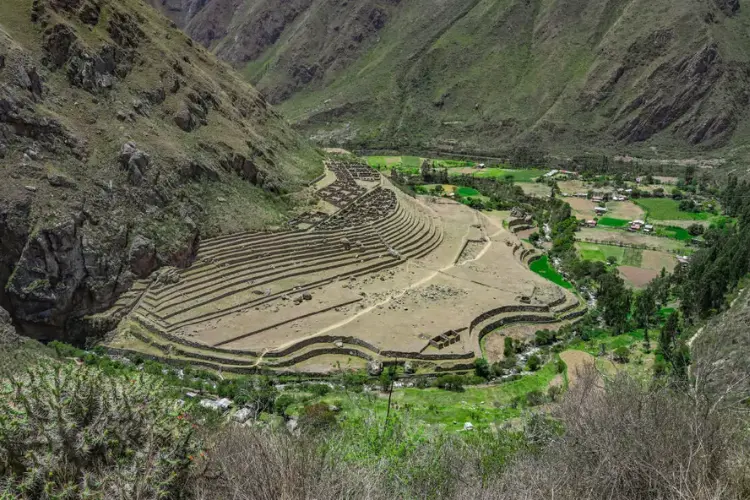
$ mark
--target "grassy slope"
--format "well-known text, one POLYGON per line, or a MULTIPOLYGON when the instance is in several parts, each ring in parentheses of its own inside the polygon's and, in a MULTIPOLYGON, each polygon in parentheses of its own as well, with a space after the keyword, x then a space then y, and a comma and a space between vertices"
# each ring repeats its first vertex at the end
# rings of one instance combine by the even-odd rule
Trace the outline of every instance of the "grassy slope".
MULTIPOLYGON (((286 188, 293 189, 317 175, 322 167, 318 154, 289 128, 288 124, 274 112, 263 110, 258 93, 202 48, 189 46, 184 36, 169 26, 166 20, 138 1, 128 0, 117 3, 117 10, 138 16, 140 29, 145 33, 138 47, 137 63, 127 77, 117 81, 110 91, 96 99, 87 91, 71 86, 65 75, 65 69, 53 72, 38 65, 45 87, 45 97, 36 108, 39 114, 57 118, 74 136, 86 140, 89 157, 83 162, 52 154, 46 167, 75 179, 80 193, 71 194, 69 201, 95 196, 98 191, 92 181, 112 179, 117 190, 128 182, 115 160, 124 141, 131 140, 150 155, 155 169, 159 171, 161 189, 174 190, 169 196, 189 197, 201 205, 205 217, 199 217, 208 234, 260 227, 279 222, 281 214, 291 205, 228 173, 222 173, 218 161, 225 150, 250 156, 248 145, 274 156, 273 164, 257 162, 286 188), (160 106, 154 106, 149 116, 137 116, 133 125, 117 121, 116 112, 129 109, 129 103, 141 97, 143 92, 163 85, 162 76, 169 73, 169 66, 180 59, 185 73, 182 89, 174 94, 167 92, 167 100, 160 106), (186 94, 194 89, 207 90, 218 100, 221 111, 210 111, 207 124, 187 134, 176 127, 171 116, 184 102, 186 94), (178 168, 188 160, 200 160, 219 173, 217 182, 186 183, 178 168), (241 116, 240 106, 245 108, 246 117, 241 116), (227 202, 216 202, 223 197, 227 202)), ((42 59, 42 27, 30 23, 31 0, 7 0, 0 7, 0 41, 28 57, 42 59)), ((101 18, 98 24, 91 30, 63 11, 52 14, 52 22, 65 22, 72 26, 80 38, 95 51, 104 44, 112 43, 106 29, 115 9, 103 1, 101 18)), ((0 194, 9 199, 31 181, 26 178, 4 185, 0 194)), ((58 196, 50 195, 39 212, 53 212, 66 202, 58 196)), ((10 153, 0 168, 10 168, 23 146, 11 147, 10 153)), ((139 217, 144 206, 126 206, 122 207, 132 217, 139 217)), ((0 73, 0 81, 13 79, 7 70, 0 73)))
MULTIPOLYGON (((655 95, 645 84, 657 69, 694 55, 709 43, 716 43, 724 64, 740 65, 748 61, 750 13, 744 8, 732 19, 721 14, 712 3, 633 0, 532 0, 448 0, 438 4, 424 0, 390 3, 369 0, 345 9, 328 0, 315 0, 282 28, 278 37, 255 60, 233 60, 262 91, 283 102, 282 108, 307 133, 322 142, 485 151, 521 142, 580 153, 579 145, 622 152, 622 140, 616 137, 618 130, 640 115, 647 136, 652 135, 650 110, 630 112, 624 108, 643 92, 646 102, 655 95), (377 30, 367 23, 376 9, 387 19, 377 30), (312 67, 315 71, 309 82, 298 77, 312 67), (620 79, 611 79, 620 66, 626 70, 620 79), (713 24, 704 20, 713 15, 713 24), (352 43, 352 30, 358 35, 352 43)), ((650 145, 677 154, 697 151, 686 137, 700 119, 735 109, 741 79, 728 76, 716 83, 716 90, 700 96, 700 114, 693 116, 696 106, 677 112, 668 128, 642 145, 634 145, 629 149, 646 154, 650 145)), ((226 36, 213 46, 231 60, 232 39, 263 12, 275 12, 277 0, 257 0, 237 9, 226 36)), ((737 133, 720 137, 739 152, 750 133, 750 126, 738 115, 737 133)), ((658 73, 655 82, 680 86, 691 79, 658 73)), ((652 106, 675 104, 661 95, 652 106)), ((733 66, 724 73, 738 75, 733 66)))

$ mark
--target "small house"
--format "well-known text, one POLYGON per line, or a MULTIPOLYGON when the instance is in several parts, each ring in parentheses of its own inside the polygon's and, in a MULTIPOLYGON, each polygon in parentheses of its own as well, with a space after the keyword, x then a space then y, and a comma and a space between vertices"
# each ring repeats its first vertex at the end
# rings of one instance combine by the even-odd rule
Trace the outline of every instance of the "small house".
POLYGON ((586 226, 592 228, 593 228, 597 227, 598 223, 598 221, 591 219, 593 220, 587 220, 586 222, 586 226))
POLYGON ((595 207, 594 209, 597 214, 600 215, 601 215, 607 212, 608 211, 607 208, 603 207, 595 207))
POLYGON ((689 256, 677 256, 677 260, 680 265, 687 265, 689 262, 689 256))
POLYGON ((593 202, 598 203, 603 201, 603 197, 601 196, 593 196, 592 199, 593 202))
POLYGON ((644 221, 640 220, 634 220, 636 221, 632 221, 630 225, 629 230, 634 232, 639 231, 644 227, 645 223, 644 221))
POLYGON ((654 226, 650 224, 646 224, 645 226, 644 224, 644 231, 647 232, 651 232, 654 230, 654 226))

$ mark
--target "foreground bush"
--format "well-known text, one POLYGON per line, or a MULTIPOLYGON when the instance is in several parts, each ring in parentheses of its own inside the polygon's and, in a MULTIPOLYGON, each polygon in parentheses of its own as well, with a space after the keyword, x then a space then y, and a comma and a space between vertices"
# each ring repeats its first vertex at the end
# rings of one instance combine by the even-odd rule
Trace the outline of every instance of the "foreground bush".
POLYGON ((143 375, 130 379, 106 376, 98 369, 69 363, 63 364, 49 358, 10 358, 4 356, 0 368, 0 490, 4 492, 3 498, 141 498, 178 497, 186 491, 191 462, 200 452, 194 439, 192 425, 179 413, 174 401, 165 398, 160 385, 155 379, 143 375))

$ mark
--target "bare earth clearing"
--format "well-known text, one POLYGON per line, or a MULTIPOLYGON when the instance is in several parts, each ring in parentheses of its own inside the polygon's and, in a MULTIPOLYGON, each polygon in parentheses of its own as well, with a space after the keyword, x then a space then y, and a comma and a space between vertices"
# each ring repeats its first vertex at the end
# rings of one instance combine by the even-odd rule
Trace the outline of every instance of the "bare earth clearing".
POLYGON ((590 354, 582 351, 574 350, 567 350, 560 353, 560 358, 567 364, 567 373, 569 384, 571 387, 576 384, 577 380, 583 373, 586 368, 596 366, 596 359, 590 354))
POLYGON ((366 165, 330 161, 325 178, 315 186, 321 207, 290 222, 288 231, 236 234, 204 241, 193 266, 185 270, 165 269, 133 291, 110 312, 121 321, 110 347, 161 354, 162 358, 194 361, 223 371, 252 372, 262 369, 317 372, 361 367, 367 361, 402 363, 408 359, 427 370, 467 368, 481 353, 480 338, 502 326, 520 322, 557 323, 579 317, 585 310, 574 296, 527 269, 534 252, 523 247, 517 236, 503 228, 503 220, 493 214, 485 215, 446 198, 411 198, 366 165))

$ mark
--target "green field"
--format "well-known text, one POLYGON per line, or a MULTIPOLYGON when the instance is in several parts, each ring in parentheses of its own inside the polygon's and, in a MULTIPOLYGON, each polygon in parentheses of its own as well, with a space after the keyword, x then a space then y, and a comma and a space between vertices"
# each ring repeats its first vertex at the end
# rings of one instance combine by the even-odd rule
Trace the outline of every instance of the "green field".
POLYGON ((668 198, 641 198, 632 200, 645 210, 650 220, 708 220, 711 216, 711 214, 704 212, 695 213, 679 211, 679 201, 668 198))
POLYGON ((663 236, 683 241, 691 240, 694 237, 685 229, 680 227, 672 226, 668 226, 664 227, 655 227, 655 233, 660 236, 663 236))
POLYGON ((603 226, 619 228, 627 226, 630 222, 626 220, 607 217, 604 217, 598 220, 598 224, 603 226))
POLYGON ((482 194, 477 190, 473 188, 460 186, 456 188, 455 192, 460 196, 465 197, 474 196, 478 196, 482 194))
POLYGON ((433 159, 433 163, 436 168, 459 168, 474 167, 476 162, 471 161, 453 160, 437 159, 433 159))
POLYGON ((530 268, 532 271, 549 280, 558 285, 571 290, 574 286, 570 283, 552 267, 547 256, 545 255, 531 263, 530 268))
POLYGON ((524 183, 533 182, 537 178, 545 174, 546 171, 538 169, 518 169, 518 170, 499 168, 486 168, 474 174, 474 175, 481 178, 503 178, 507 176, 513 176, 514 182, 524 183))
POLYGON ((584 242, 578 242, 576 245, 579 250, 579 254, 583 260, 605 262, 610 257, 616 258, 616 265, 624 265, 636 267, 640 267, 642 260, 642 250, 628 247, 621 247, 613 245, 599 244, 584 242))
MULTIPOLYGON (((449 430, 461 430, 465 422, 470 422, 477 428, 486 428, 495 423, 518 417, 522 414, 523 407, 512 404, 516 400, 522 401, 526 394, 535 390, 546 392, 548 385, 557 374, 555 363, 549 363, 538 371, 514 381, 477 387, 467 386, 464 391, 455 392, 434 388, 400 388, 393 391, 392 402, 398 409, 393 411, 407 411, 412 418, 431 425, 443 426, 449 430)), ((387 408, 387 399, 384 395, 362 394, 334 391, 323 397, 305 401, 304 405, 320 402, 337 405, 347 417, 363 411, 377 415, 380 421, 384 418, 387 408)), ((303 403, 290 408, 292 415, 302 409, 303 403)))

